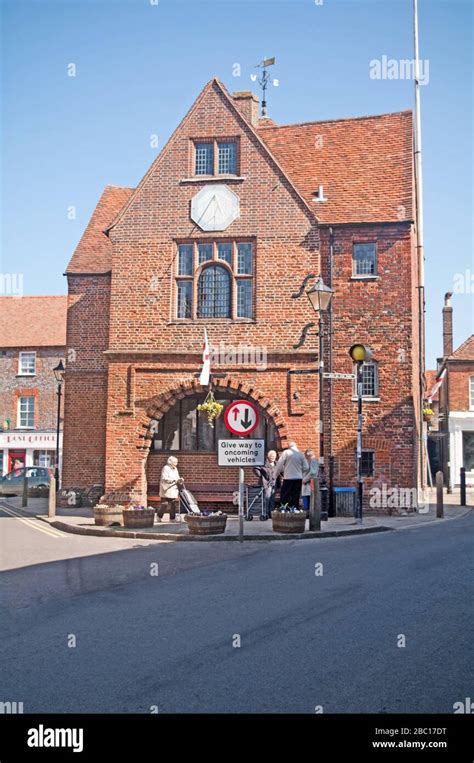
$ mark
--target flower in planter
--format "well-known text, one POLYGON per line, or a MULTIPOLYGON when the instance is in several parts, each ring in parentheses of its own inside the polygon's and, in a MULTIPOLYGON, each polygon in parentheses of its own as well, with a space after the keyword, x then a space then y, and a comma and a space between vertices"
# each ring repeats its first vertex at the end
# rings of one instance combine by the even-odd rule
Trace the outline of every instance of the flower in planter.
POLYGON ((153 507, 149 507, 142 505, 131 505, 127 507, 123 507, 124 512, 125 511, 129 511, 133 512, 138 511, 150 510, 154 511, 153 507))
POLYGON ((303 510, 297 508, 288 504, 282 504, 278 509, 274 509, 274 511, 287 514, 305 514, 307 513, 303 510))

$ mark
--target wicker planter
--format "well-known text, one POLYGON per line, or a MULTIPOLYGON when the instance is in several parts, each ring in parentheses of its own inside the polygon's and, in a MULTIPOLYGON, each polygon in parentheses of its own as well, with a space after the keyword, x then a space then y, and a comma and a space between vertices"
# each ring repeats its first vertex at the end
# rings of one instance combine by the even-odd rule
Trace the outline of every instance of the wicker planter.
POLYGON ((204 516, 187 514, 185 518, 190 535, 210 535, 223 534, 225 530, 227 518, 227 515, 213 516, 204 516))
POLYGON ((127 510, 123 510, 123 523, 126 528, 140 529, 144 528, 153 527, 155 514, 155 509, 145 509, 133 511, 127 510))
POLYGON ((273 510, 272 515, 272 530, 279 533, 304 533, 305 529, 306 516, 306 512, 297 513, 281 512, 273 510))
POLYGON ((123 518, 122 514, 123 508, 122 506, 102 506, 98 505, 93 508, 94 513, 95 525, 108 526, 114 524, 123 524, 123 518))

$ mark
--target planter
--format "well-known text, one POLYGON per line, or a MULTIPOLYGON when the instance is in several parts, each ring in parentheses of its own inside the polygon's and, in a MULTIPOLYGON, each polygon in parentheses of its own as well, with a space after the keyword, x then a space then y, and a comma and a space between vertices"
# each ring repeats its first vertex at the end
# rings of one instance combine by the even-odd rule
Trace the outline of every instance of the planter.
POLYGON ((304 533, 305 529, 306 516, 306 512, 297 513, 281 512, 273 510, 272 515, 272 530, 279 533, 304 533))
POLYGON ((145 509, 133 511, 127 510, 123 510, 123 523, 126 528, 140 529, 144 528, 153 527, 155 514, 155 509, 145 509))
POLYGON ((98 505, 93 508, 94 514, 95 524, 102 526, 109 526, 113 524, 123 524, 123 517, 122 515, 123 507, 119 505, 117 506, 102 506, 98 505))
POLYGON ((205 516, 186 514, 185 519, 190 535, 210 535, 223 534, 226 528, 227 514, 216 516, 205 516))

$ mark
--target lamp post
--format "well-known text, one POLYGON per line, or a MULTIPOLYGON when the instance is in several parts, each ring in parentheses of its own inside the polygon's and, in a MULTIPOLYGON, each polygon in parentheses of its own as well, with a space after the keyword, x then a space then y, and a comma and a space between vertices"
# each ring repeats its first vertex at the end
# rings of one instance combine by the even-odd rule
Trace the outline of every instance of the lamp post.
MULTIPOLYGON (((320 418, 319 425, 319 454, 320 458, 319 479, 319 485, 321 500, 321 518, 327 519, 328 515, 327 500, 327 484, 325 475, 324 460, 324 396, 323 392, 324 370, 324 346, 323 323, 323 313, 329 309, 333 292, 331 288, 325 285, 321 275, 316 280, 314 286, 309 290, 306 293, 313 308, 318 314, 319 320, 318 332, 319 340, 319 414, 320 418)), ((315 527, 315 521, 314 514, 310 513, 310 529, 320 529, 315 527)))
POLYGON ((60 427, 60 416, 61 404, 62 386, 65 370, 62 360, 60 360, 57 366, 53 370, 57 384, 57 395, 58 399, 57 410, 56 443, 56 457, 55 472, 56 490, 59 490, 59 449, 60 427))
POLYGON ((358 403, 356 459, 357 467, 357 520, 362 525, 363 507, 363 488, 362 465, 362 428, 363 418, 362 413, 363 391, 363 363, 372 358, 372 351, 367 346, 360 343, 356 343, 351 346, 349 350, 349 354, 351 358, 357 365, 356 379, 357 401, 358 403))

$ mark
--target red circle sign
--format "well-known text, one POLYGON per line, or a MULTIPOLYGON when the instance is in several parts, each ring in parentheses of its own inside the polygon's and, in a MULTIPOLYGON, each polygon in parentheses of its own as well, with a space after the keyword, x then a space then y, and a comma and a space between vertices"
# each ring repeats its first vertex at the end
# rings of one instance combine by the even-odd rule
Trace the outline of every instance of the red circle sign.
POLYGON ((258 425, 260 416, 256 405, 246 400, 238 400, 231 403, 227 408, 224 414, 224 422, 227 429, 237 435, 247 435, 254 431, 258 425))

